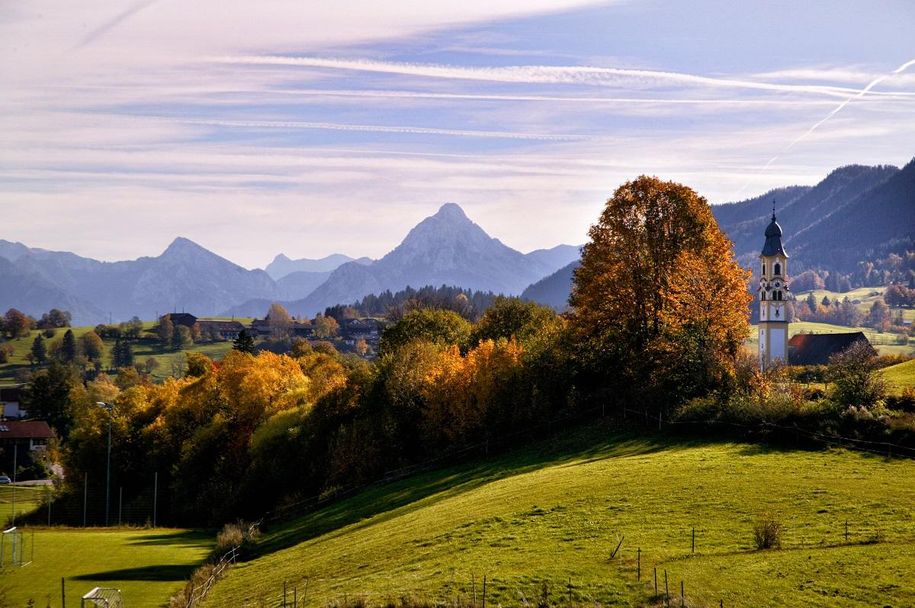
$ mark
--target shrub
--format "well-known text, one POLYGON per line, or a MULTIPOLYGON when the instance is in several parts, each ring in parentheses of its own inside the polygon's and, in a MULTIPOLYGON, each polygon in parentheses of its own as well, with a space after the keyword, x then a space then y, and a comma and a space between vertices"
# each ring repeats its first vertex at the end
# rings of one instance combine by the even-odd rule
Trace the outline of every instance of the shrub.
POLYGON ((759 550, 781 548, 781 536, 784 530, 783 524, 769 515, 760 518, 754 525, 753 529, 755 546, 759 550))
POLYGON ((217 535, 217 541, 213 556, 217 559, 233 548, 238 547, 240 548, 242 555, 246 554, 256 541, 259 535, 259 530, 256 524, 249 524, 240 520, 236 522, 225 524, 217 535))

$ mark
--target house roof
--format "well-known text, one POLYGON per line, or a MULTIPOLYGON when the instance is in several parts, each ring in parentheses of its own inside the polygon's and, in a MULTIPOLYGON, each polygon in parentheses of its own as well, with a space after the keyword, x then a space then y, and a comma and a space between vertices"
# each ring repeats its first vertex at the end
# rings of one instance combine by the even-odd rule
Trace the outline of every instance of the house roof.
POLYGON ((855 343, 859 341, 869 342, 863 332, 852 332, 848 333, 820 334, 798 334, 789 339, 789 363, 793 365, 824 365, 828 363, 830 357, 846 350, 855 343))
POLYGON ((198 325, 201 330, 210 329, 208 330, 227 331, 241 331, 245 328, 240 322, 227 320, 198 320, 198 325))
POLYGON ((45 421, 23 421, 7 420, 5 421, 0 421, 0 440, 9 439, 49 439, 55 436, 54 432, 45 421))
POLYGON ((766 240, 761 255, 764 256, 770 256, 781 255, 787 258, 788 256, 783 247, 781 242, 782 230, 776 219, 775 213, 773 212, 770 223, 765 230, 765 234, 766 240))

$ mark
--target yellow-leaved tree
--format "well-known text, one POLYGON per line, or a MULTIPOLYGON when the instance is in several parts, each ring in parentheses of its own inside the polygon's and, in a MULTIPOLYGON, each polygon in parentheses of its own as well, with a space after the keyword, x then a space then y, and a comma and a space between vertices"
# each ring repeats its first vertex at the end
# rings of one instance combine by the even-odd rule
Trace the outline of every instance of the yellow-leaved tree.
POLYGON ((748 274, 734 259, 729 239, 721 232, 706 200, 684 185, 644 176, 620 186, 604 208, 598 223, 591 228, 573 284, 571 326, 575 334, 585 384, 605 398, 615 396, 642 397, 660 409, 672 407, 679 401, 728 384, 742 343, 748 335, 749 294, 745 288, 748 274))

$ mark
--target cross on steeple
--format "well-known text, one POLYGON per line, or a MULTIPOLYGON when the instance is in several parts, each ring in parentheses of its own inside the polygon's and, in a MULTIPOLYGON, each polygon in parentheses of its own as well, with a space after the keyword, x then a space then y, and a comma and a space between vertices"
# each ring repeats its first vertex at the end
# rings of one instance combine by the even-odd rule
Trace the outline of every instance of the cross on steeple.
POLYGON ((772 205, 772 220, 775 221, 776 217, 775 211, 776 207, 775 205, 775 201, 773 198, 772 205))

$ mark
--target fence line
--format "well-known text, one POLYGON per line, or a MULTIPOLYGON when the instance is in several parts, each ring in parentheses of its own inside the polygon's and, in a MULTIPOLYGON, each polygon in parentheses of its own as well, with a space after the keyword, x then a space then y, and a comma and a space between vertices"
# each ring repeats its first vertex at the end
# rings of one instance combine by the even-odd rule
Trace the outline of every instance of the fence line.
POLYGON ((209 577, 200 584, 192 588, 186 607, 191 608, 198 602, 204 599, 212 587, 222 575, 229 566, 236 563, 240 546, 234 546, 219 559, 209 577))

